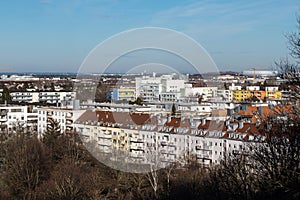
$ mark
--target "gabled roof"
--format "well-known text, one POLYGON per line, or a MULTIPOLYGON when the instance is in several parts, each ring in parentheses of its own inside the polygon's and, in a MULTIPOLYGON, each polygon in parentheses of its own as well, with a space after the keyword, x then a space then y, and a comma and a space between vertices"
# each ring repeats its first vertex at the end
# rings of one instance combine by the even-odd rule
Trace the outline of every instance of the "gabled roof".
POLYGON ((97 116, 95 112, 91 110, 86 110, 76 121, 80 122, 89 121, 97 122, 98 120, 97 116))
POLYGON ((100 122, 107 123, 115 123, 125 125, 142 125, 146 123, 150 118, 150 116, 149 114, 139 113, 132 113, 120 112, 102 111, 96 111, 98 117, 98 121, 100 122))
POLYGON ((207 130, 209 128, 211 121, 209 120, 205 120, 205 121, 204 125, 203 123, 199 124, 198 129, 203 130, 207 130))
POLYGON ((163 125, 176 128, 180 127, 183 128, 189 128, 191 127, 190 122, 190 120, 188 119, 183 119, 179 117, 171 117, 171 120, 168 121, 163 125))
POLYGON ((243 127, 241 128, 238 127, 235 131, 235 132, 240 133, 248 133, 255 134, 259 134, 259 132, 255 125, 252 123, 243 123, 243 127))
POLYGON ((210 124, 208 128, 209 131, 215 130, 220 131, 226 131, 227 129, 223 120, 212 120, 211 119, 210 124))

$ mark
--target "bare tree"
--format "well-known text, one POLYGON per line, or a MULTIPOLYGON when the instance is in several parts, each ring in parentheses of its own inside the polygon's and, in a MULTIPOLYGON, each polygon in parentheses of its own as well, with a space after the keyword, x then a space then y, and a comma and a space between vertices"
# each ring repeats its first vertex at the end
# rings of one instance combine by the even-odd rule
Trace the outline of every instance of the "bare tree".
POLYGON ((36 190, 38 186, 41 182, 47 178, 48 170, 48 162, 47 153, 42 145, 36 137, 34 137, 23 135, 16 135, 10 138, 4 145, 5 150, 3 153, 3 165, 2 167, 5 175, 4 178, 11 196, 15 198, 22 199, 36 199, 36 190))
POLYGON ((289 61, 288 57, 284 57, 286 58, 281 58, 279 61, 275 62, 275 64, 277 67, 279 71, 280 76, 285 79, 286 79, 290 82, 298 82, 300 81, 299 72, 300 70, 298 65, 289 61))
POLYGON ((257 177, 257 183, 259 187, 259 191, 268 191, 269 194, 274 194, 278 193, 287 196, 292 199, 294 195, 300 196, 300 192, 297 188, 300 184, 300 133, 299 135, 300 128, 299 113, 295 112, 294 114, 290 113, 283 113, 276 118, 272 118, 264 123, 260 131, 267 136, 267 141, 253 147, 253 154, 251 154, 251 158, 253 165, 253 169, 257 177), (283 116, 285 117, 283 121, 283 116))
POLYGON ((289 43, 288 47, 292 56, 300 61, 300 16, 298 16, 297 19, 297 31, 290 34, 286 36, 289 42, 289 43))

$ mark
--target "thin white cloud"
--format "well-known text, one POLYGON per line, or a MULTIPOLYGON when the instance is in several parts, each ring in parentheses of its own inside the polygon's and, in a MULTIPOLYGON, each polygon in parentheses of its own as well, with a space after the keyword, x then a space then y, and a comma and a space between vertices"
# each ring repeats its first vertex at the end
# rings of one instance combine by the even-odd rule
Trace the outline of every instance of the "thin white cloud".
POLYGON ((198 32, 200 28, 203 33, 204 29, 208 32, 223 29, 224 33, 222 34, 236 34, 244 31, 248 31, 254 29, 259 25, 271 20, 275 17, 280 17, 279 13, 283 13, 287 10, 291 11, 291 5, 285 4, 278 6, 283 3, 279 1, 265 0, 267 1, 232 1, 228 2, 212 1, 205 1, 195 2, 185 5, 172 7, 166 10, 164 10, 154 15, 150 23, 151 25, 156 26, 180 27, 181 31, 191 31, 192 27, 198 32))

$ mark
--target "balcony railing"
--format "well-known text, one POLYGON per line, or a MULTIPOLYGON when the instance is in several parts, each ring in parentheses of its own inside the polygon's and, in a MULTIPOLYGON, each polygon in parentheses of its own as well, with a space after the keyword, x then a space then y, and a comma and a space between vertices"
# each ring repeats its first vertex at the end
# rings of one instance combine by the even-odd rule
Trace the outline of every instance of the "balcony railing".
POLYGON ((139 143, 143 143, 144 142, 143 139, 139 138, 130 138, 131 143, 132 142, 139 143))
POLYGON ((112 135, 104 134, 98 134, 98 138, 111 139, 112 137, 112 135))
POLYGON ((135 150, 139 150, 143 151, 144 149, 144 147, 143 146, 131 145, 130 144, 130 149, 135 150))
POLYGON ((98 141, 98 145, 103 146, 111 146, 112 145, 111 142, 103 141, 98 141))

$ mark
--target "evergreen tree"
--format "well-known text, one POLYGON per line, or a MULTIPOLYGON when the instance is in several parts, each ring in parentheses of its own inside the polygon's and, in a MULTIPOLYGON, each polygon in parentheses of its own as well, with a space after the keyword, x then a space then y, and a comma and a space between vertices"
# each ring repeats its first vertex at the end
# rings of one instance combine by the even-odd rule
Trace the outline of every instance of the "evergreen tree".
POLYGON ((174 102, 172 106, 172 111, 171 115, 174 116, 176 115, 176 108, 174 104, 174 102))
POLYGON ((52 159, 59 159, 61 156, 60 145, 61 141, 60 139, 62 135, 59 122, 55 121, 57 120, 49 119, 49 123, 50 122, 47 126, 47 128, 43 136, 42 141, 48 148, 50 150, 52 159))
POLYGON ((5 101, 7 102, 11 102, 11 97, 9 89, 5 86, 3 88, 2 98, 2 102, 6 102, 5 101))
POLYGON ((142 105, 142 100, 139 96, 136 100, 136 104, 138 105, 142 105))
POLYGON ((52 81, 50 88, 51 86, 51 91, 55 91, 55 86, 53 82, 52 81))

